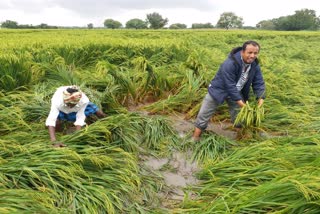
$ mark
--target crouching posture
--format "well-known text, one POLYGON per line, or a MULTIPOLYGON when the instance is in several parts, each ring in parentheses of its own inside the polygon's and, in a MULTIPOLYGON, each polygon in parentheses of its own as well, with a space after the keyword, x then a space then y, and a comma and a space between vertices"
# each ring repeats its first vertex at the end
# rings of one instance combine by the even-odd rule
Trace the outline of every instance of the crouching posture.
MULTIPOLYGON (((51 100, 51 109, 49 114, 46 120, 46 125, 48 128, 51 142, 56 142, 56 130, 61 130, 62 120, 74 122, 76 130, 80 130, 85 124, 86 117, 95 114, 97 117, 102 118, 106 116, 94 103, 90 102, 87 96, 76 86, 62 86, 57 89, 53 96, 51 100)), ((53 145, 58 147, 65 146, 61 142, 53 145)))

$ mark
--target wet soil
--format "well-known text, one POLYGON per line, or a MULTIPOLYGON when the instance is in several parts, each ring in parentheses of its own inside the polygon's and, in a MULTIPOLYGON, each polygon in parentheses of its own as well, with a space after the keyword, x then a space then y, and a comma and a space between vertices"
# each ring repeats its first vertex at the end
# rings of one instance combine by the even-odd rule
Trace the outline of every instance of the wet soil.
MULTIPOLYGON (((182 114, 174 114, 176 115, 172 115, 168 116, 168 117, 172 123, 173 126, 180 136, 181 137, 191 136, 195 128, 193 120, 184 120, 185 116, 182 114)), ((231 140, 236 140, 237 138, 237 130, 233 128, 232 127, 232 123, 228 122, 215 122, 217 123, 210 122, 206 130, 209 131, 214 132, 215 134, 223 136, 231 140)))
MULTIPOLYGON (((179 152, 177 151, 169 157, 161 158, 157 158, 149 156, 145 156, 144 162, 145 166, 146 166, 152 170, 156 170, 160 173, 164 180, 166 187, 161 190, 162 191, 157 194, 160 199, 162 208, 173 208, 177 204, 178 204, 184 199, 185 193, 187 187, 195 185, 199 183, 199 182, 194 175, 199 169, 198 165, 194 162, 188 160, 186 153, 179 152)), ((193 197, 191 191, 189 191, 189 197, 193 197)))
MULTIPOLYGON (((140 162, 149 169, 156 172, 162 176, 165 186, 157 195, 160 199, 162 208, 167 209, 171 209, 179 205, 183 200, 186 194, 187 194, 189 198, 194 198, 195 196, 189 187, 199 184, 200 182, 195 175, 201 168, 196 162, 192 162, 190 157, 192 156, 191 152, 174 151, 172 152, 168 152, 168 156, 159 158, 154 156, 140 155, 140 162)), ((191 138, 194 128, 194 121, 190 120, 186 120, 183 114, 166 115, 171 124, 180 136, 182 141, 187 138, 191 138)), ((234 141, 237 137, 237 131, 231 128, 233 124, 226 122, 220 122, 218 123, 209 123, 207 131, 211 131, 217 134, 225 137, 234 141)), ((141 111, 139 107, 131 106, 128 111, 139 113, 143 115, 149 115, 149 113, 145 111, 141 111)), ((70 134, 75 131, 75 127, 69 127, 65 132, 65 134, 70 134)))
MULTIPOLYGON (((140 159, 142 163, 151 170, 157 171, 163 178, 166 187, 161 190, 158 195, 161 200, 162 207, 166 209, 170 209, 179 205, 183 200, 186 194, 190 199, 196 197, 189 187, 199 184, 201 182, 196 177, 196 173, 201 170, 200 166, 195 162, 191 161, 191 152, 174 151, 166 157, 157 158, 153 156, 144 156, 140 159)), ((194 121, 190 120, 184 120, 185 116, 182 114, 175 114, 166 116, 169 120, 174 129, 175 129, 181 138, 181 140, 191 138, 194 128, 194 121)), ((237 132, 233 129, 229 128, 233 125, 227 122, 222 122, 218 123, 210 123, 207 130, 223 136, 234 141, 237 137, 237 132)), ((148 115, 148 112, 135 109, 131 109, 131 111, 139 112, 144 115, 148 115)))

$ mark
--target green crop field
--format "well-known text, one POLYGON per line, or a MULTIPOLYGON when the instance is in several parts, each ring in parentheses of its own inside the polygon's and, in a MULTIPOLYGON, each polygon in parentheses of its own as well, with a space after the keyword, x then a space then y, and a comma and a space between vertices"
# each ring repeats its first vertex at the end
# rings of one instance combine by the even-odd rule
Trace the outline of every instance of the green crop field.
MULTIPOLYGON (((66 30, 9 30, 1 29, 0 37, 0 213, 208 213, 320 213, 320 53, 320 32, 287 32, 243 30, 66 30), (259 57, 262 71, 267 87, 263 118, 258 129, 247 129, 234 140, 207 131, 200 142, 190 142, 191 129, 182 137, 173 126, 172 116, 181 115, 190 123, 194 121, 209 83, 232 48, 239 46, 246 40, 256 40, 262 46, 259 57), (92 102, 96 103, 108 116, 72 134, 58 133, 57 138, 66 144, 66 148, 52 148, 45 122, 50 109, 50 100, 56 88, 63 85, 79 85, 92 102), (168 200, 159 193, 168 192, 168 187, 161 174, 143 165, 143 157, 152 156, 159 158, 168 157, 176 152, 191 153, 188 158, 198 163, 200 169, 193 175, 199 182, 181 189, 185 195, 179 200, 168 200)), ((212 119, 213 123, 229 123, 228 106, 222 106, 212 119)), ((249 103, 255 103, 253 96, 249 103)))

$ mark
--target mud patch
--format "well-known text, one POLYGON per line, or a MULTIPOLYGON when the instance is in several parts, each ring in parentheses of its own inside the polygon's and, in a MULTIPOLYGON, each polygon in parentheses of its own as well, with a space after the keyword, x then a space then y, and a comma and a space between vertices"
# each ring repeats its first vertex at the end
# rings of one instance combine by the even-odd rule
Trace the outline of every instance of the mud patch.
POLYGON ((64 134, 68 135, 72 134, 76 131, 76 127, 74 126, 70 126, 68 127, 64 130, 64 134))
MULTIPOLYGON (((163 178, 164 186, 157 194, 161 202, 162 208, 168 209, 172 209, 179 206, 186 196, 190 199, 197 197, 190 187, 198 185, 200 182, 195 176, 196 173, 201 170, 197 163, 191 161, 192 152, 171 151, 168 156, 159 158, 152 156, 140 156, 141 163, 146 166, 149 170, 153 170, 163 178)), ((189 120, 185 120, 185 115, 177 113, 173 115, 167 115, 165 116, 170 122, 172 126, 179 135, 182 142, 191 137, 194 130, 194 122, 189 120)), ((234 141, 237 137, 237 133, 235 130, 231 130, 232 124, 225 122, 219 123, 210 123, 207 130, 223 136, 234 141)), ((149 115, 149 113, 140 109, 137 107, 133 107, 129 108, 129 111, 133 111, 143 115, 149 115)))
MULTIPOLYGON (((175 114, 169 115, 165 115, 166 119, 167 117, 171 123, 173 127, 178 133, 181 138, 187 137, 192 135, 193 132, 195 127, 194 125, 194 121, 184 119, 186 118, 185 114, 175 112, 175 114)), ((238 131, 232 128, 232 123, 225 121, 220 121, 222 122, 214 123, 210 122, 206 130, 211 131, 217 134, 225 137, 231 140, 236 140, 238 137, 238 131)), ((128 110, 132 112, 136 112, 140 114, 145 116, 150 114, 150 113, 144 110, 142 110, 144 105, 145 106, 152 103, 144 103, 146 104, 142 104, 135 106, 130 106, 129 105, 128 110)))
MULTIPOLYGON (((176 115, 172 115, 168 116, 168 117, 172 123, 172 125, 179 134, 180 137, 186 137, 191 136, 193 132, 195 127, 194 125, 194 121, 186 120, 184 119, 184 115, 174 114, 176 115)), ((238 136, 238 131, 232 128, 232 123, 226 122, 220 122, 218 123, 209 123, 207 129, 205 130, 213 132, 217 134, 225 137, 231 140, 236 140, 238 136)))
MULTIPOLYGON (((148 168, 153 170, 157 170, 159 174, 163 177, 164 181, 166 187, 161 190, 158 194, 161 199, 163 207, 168 208, 180 203, 183 201, 185 194, 185 189, 190 186, 196 185, 200 182, 195 178, 195 173, 200 170, 196 162, 191 162, 187 157, 191 156, 181 152, 175 151, 177 152, 173 152, 171 156, 167 158, 157 158, 149 156, 144 156, 144 163, 148 168)), ((187 192, 188 196, 192 198, 192 192, 187 192)))

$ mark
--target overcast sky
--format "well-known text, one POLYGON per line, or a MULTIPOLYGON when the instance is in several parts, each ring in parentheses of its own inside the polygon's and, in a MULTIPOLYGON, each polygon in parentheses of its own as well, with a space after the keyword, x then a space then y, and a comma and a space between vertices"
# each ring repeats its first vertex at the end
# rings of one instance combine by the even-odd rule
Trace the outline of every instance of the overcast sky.
POLYGON ((311 9, 316 11, 317 16, 320 16, 320 5, 319 0, 264 0, 262 1, 256 0, 161 0, 0 0, 0 22, 8 20, 16 21, 19 24, 27 24, 38 25, 42 23, 59 26, 87 26, 90 22, 96 27, 102 27, 104 20, 110 18, 121 22, 124 26, 127 21, 134 18, 145 20, 147 14, 155 12, 159 13, 164 18, 168 18, 169 22, 168 25, 175 23, 184 23, 190 28, 192 23, 212 23, 214 26, 223 12, 233 12, 238 16, 242 17, 245 26, 254 26, 260 21, 294 14, 296 10, 307 9, 311 9))

